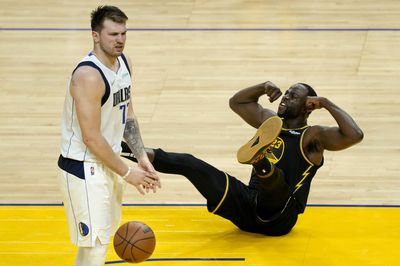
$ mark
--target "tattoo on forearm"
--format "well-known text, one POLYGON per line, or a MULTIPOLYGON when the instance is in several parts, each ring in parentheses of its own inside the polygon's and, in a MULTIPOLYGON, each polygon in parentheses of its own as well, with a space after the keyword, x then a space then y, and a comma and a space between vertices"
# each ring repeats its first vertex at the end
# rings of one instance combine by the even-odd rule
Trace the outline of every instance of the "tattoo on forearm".
POLYGON ((134 156, 138 159, 140 158, 144 151, 144 147, 140 132, 138 123, 136 119, 128 118, 126 122, 124 133, 124 138, 132 152, 134 156))

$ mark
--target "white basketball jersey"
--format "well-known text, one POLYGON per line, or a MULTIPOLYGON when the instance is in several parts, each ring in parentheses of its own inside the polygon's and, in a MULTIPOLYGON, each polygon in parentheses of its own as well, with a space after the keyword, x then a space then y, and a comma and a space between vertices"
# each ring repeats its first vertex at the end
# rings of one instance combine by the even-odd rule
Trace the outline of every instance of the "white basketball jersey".
MULTIPOLYGON (((121 151, 121 142, 123 135, 126 120, 131 88, 131 80, 129 67, 124 55, 118 57, 120 68, 115 72, 103 65, 92 52, 78 64, 74 71, 81 66, 91 66, 99 71, 105 83, 105 93, 102 99, 101 114, 101 132, 104 137, 112 148, 115 153, 119 154, 121 151)), ((83 141, 80 127, 77 119, 74 99, 70 93, 69 84, 68 84, 61 124, 62 137, 61 142, 61 153, 63 157, 82 161, 95 162, 99 160, 92 154, 83 141)))

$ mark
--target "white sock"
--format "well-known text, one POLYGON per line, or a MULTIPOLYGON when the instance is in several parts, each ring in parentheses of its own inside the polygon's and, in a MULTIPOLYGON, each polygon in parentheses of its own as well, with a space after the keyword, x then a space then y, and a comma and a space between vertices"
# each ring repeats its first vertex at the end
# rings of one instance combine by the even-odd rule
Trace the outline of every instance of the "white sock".
POLYGON ((102 245, 99 240, 100 239, 96 239, 95 246, 93 247, 79 247, 75 262, 75 266, 103 266, 106 258, 108 245, 102 245))

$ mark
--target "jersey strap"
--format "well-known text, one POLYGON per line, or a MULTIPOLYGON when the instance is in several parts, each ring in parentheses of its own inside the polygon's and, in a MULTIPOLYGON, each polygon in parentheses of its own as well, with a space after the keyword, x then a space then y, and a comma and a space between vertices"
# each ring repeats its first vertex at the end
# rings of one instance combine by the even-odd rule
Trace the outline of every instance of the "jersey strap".
POLYGON ((127 59, 124 54, 121 54, 121 57, 123 60, 130 75, 131 77, 131 73, 128 62, 127 63, 127 59))
POLYGON ((105 86, 105 92, 102 98, 101 102, 101 106, 103 106, 108 99, 110 95, 110 86, 104 74, 100 68, 94 62, 88 61, 84 61, 79 63, 72 73, 73 74, 79 67, 84 66, 89 66, 94 68, 98 70, 100 73, 103 79, 105 86))

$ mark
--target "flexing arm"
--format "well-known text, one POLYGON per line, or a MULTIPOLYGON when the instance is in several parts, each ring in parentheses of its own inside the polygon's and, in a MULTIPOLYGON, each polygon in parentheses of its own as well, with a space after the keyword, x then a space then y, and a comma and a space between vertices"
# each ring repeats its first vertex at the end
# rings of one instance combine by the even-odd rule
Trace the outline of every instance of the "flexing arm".
MULTIPOLYGON (((129 168, 113 150, 101 133, 101 99, 105 90, 104 83, 98 71, 90 67, 83 66, 76 70, 71 81, 70 91, 76 107, 76 112, 80 127, 84 143, 93 154, 104 164, 118 175, 123 176, 127 173, 129 168)), ((126 178, 127 182, 133 184, 143 195, 143 191, 140 186, 142 185, 147 186, 153 182, 154 178, 152 174, 146 172, 139 168, 135 168, 126 178)))
POLYGON ((308 97, 306 105, 308 110, 311 111, 316 109, 325 108, 333 117, 336 121, 339 127, 317 127, 317 134, 314 136, 317 137, 319 141, 322 145, 324 149, 331 150, 341 150, 349 147, 359 142, 363 139, 363 133, 351 116, 346 112, 326 98, 322 97, 308 97))
POLYGON ((232 110, 236 113, 245 121, 250 125, 257 128, 268 118, 277 114, 272 110, 263 108, 258 102, 259 98, 263 95, 267 95, 269 97, 269 101, 273 102, 279 98, 282 94, 279 88, 270 81, 263 83, 250 87, 241 90, 231 97, 229 103, 232 110))

